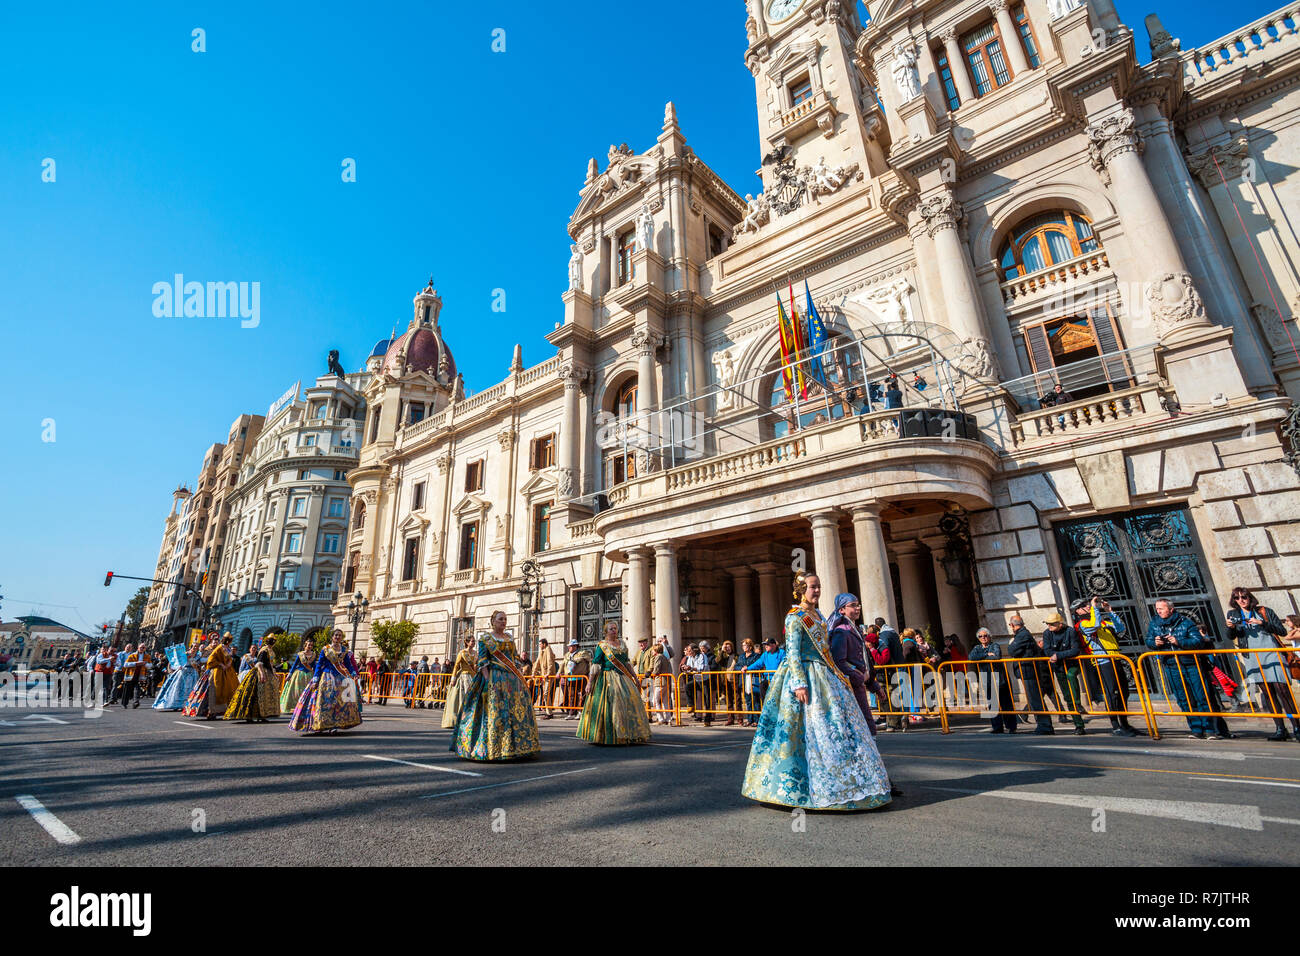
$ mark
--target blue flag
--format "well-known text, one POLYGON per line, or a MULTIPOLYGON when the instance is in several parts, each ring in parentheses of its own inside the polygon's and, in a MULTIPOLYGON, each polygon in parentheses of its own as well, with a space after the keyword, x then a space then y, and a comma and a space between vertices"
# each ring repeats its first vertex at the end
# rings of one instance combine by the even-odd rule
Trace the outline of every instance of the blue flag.
POLYGON ((823 355, 825 348, 825 343, 828 338, 825 327, 813 303, 807 281, 805 281, 806 302, 807 345, 811 361, 811 377, 825 388, 828 387, 823 368, 823 355))

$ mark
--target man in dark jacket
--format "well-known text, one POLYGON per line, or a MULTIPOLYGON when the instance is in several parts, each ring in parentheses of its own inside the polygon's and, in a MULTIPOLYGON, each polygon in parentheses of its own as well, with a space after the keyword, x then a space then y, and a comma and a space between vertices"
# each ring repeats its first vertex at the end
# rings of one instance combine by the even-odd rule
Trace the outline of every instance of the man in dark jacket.
MULTIPOLYGON (((1055 734, 1050 715, 1042 713, 1045 709, 1043 697, 1052 697, 1052 687, 1050 671, 1045 660, 1019 665, 1019 677, 1024 684, 1030 711, 1035 713, 1036 734, 1046 735, 1055 734)), ((1024 625, 1022 618, 1018 615, 1012 615, 1008 622, 1013 635, 1009 647, 1009 656, 1013 658, 1034 658, 1044 656, 1038 642, 1024 625)))
MULTIPOLYGON (((1152 650, 1162 652, 1185 650, 1191 651, 1212 648, 1213 644, 1204 641, 1195 622, 1185 615, 1175 610, 1171 602, 1161 599, 1155 603, 1156 616, 1149 622, 1144 643, 1152 650)), ((1183 712, 1208 712, 1209 705, 1201 671, 1197 662, 1197 655, 1170 654, 1161 658, 1166 698, 1172 693, 1183 712)), ((1191 738, 1204 739, 1216 732, 1215 718, 1204 716, 1186 716, 1191 738)))
POLYGON ((1076 628, 1066 624, 1060 612, 1055 612, 1046 618, 1046 628, 1043 633, 1042 653, 1049 658, 1052 672, 1060 683, 1063 696, 1067 697, 1069 701, 1061 701, 1063 710, 1069 709, 1075 728, 1074 735, 1085 735, 1086 731, 1081 712, 1081 697, 1079 685, 1080 668, 1078 658, 1082 652, 1082 640, 1076 628))
MULTIPOLYGON (((877 617, 874 622, 878 629, 878 646, 889 651, 889 665, 898 665, 903 663, 903 652, 902 643, 897 631, 887 624, 884 618, 877 617)), ((888 695, 889 710, 897 710, 901 704, 896 703, 892 694, 894 675, 903 673, 902 671, 890 669, 883 672, 883 680, 879 683, 885 695, 888 695)), ((905 731, 906 727, 901 714, 886 714, 886 724, 890 731, 905 731)))

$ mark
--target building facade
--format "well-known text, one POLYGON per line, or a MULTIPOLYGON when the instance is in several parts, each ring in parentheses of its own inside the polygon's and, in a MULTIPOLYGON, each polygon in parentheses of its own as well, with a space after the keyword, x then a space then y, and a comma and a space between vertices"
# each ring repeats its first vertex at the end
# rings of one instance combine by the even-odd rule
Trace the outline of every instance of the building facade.
POLYGON ((168 577, 176 547, 177 532, 187 499, 192 495, 189 489, 182 484, 172 493, 173 503, 164 523, 164 531, 155 568, 152 575, 155 580, 151 585, 142 620, 142 627, 154 633, 163 634, 169 631, 162 612, 164 592, 169 590, 168 577))
POLYGON ((1137 634, 1166 597, 1219 633, 1230 588, 1246 584, 1280 614, 1295 612, 1300 595, 1300 477, 1286 462, 1281 430, 1300 395, 1300 240, 1300 181, 1288 159, 1300 154, 1300 25, 1289 7, 1202 48, 1184 51, 1151 17, 1142 41, 1106 0, 874 0, 867 24, 842 0, 748 0, 746 65, 755 79, 764 190, 741 197, 689 147, 672 103, 649 148, 611 147, 603 165, 593 158, 568 230, 573 241, 562 319, 546 336, 554 354, 525 370, 517 347, 505 380, 467 399, 439 327, 442 298, 426 287, 405 334, 376 348, 363 394, 371 411, 351 484, 345 583, 333 613, 341 627, 354 591, 368 598, 370 618, 415 619, 421 628, 413 654, 448 655, 458 635, 484 629, 493 610, 505 609, 523 643, 594 640, 606 620, 620 621, 626 639, 665 634, 673 642, 780 634, 796 566, 822 574, 824 605, 846 588, 860 595, 867 615, 970 640, 981 623, 1004 636, 1013 611, 1032 628, 1077 597, 1106 596, 1137 634), (816 360, 793 360, 781 344, 775 291, 784 311, 817 312, 828 336, 816 360), (524 566, 536 564, 542 581, 529 600, 524 566))

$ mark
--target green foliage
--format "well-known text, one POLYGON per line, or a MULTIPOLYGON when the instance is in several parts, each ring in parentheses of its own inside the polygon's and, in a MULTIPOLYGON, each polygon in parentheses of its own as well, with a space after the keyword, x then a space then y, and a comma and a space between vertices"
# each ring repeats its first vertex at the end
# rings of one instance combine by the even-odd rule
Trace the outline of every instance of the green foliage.
POLYGON ((297 632, 275 634, 275 644, 273 648, 277 669, 286 662, 291 662, 291 658, 302 647, 302 635, 297 632))
POLYGON ((418 632, 418 625, 412 620, 397 621, 385 620, 378 620, 371 623, 371 630, 374 644, 383 654, 386 659, 397 664, 404 662, 418 632))
POLYGON ((149 587, 140 587, 125 607, 124 616, 128 626, 138 629, 143 619, 150 589, 149 587))

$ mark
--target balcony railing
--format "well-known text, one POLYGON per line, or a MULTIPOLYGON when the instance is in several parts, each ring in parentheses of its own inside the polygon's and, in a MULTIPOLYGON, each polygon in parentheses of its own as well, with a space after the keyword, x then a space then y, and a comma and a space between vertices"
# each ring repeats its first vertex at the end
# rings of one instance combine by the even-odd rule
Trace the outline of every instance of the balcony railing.
POLYGON ((1103 355, 1003 382, 1001 387, 1013 397, 1020 410, 1017 417, 1022 417, 1041 407, 1042 400, 1059 382, 1067 393, 1080 393, 1094 389, 1105 388, 1112 392, 1131 388, 1158 375, 1154 345, 1148 345, 1103 355))
POLYGON ((1153 383, 1019 415, 1011 427, 1014 446, 1018 449, 1040 443, 1051 443, 1095 436, 1099 433, 1137 424, 1142 421, 1167 418, 1169 414, 1163 407, 1161 390, 1153 383))
POLYGON ((1280 51, 1297 43, 1297 34, 1300 30, 1300 4, 1294 1, 1290 4, 1208 44, 1183 52, 1184 75, 1191 86, 1199 80, 1213 79, 1242 67, 1247 62, 1257 63, 1270 58, 1275 50, 1280 51))
POLYGON ((1001 283, 1000 287, 1006 307, 1010 309, 1022 304, 1027 299, 1036 298, 1043 294, 1060 294, 1079 279, 1110 271, 1107 253, 1103 250, 1098 250, 1001 283))

